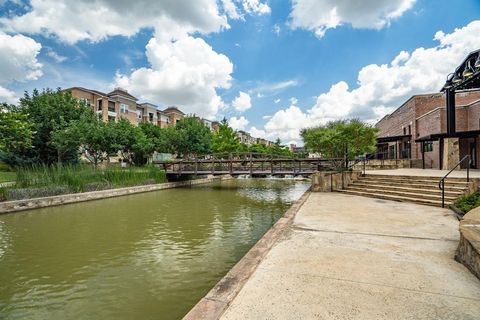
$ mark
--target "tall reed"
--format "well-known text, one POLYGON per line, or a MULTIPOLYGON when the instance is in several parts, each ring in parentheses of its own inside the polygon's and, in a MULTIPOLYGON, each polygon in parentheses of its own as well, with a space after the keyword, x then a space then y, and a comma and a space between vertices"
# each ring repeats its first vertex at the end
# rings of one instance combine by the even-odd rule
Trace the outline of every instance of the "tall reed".
POLYGON ((25 168, 18 168, 17 173, 16 182, 14 186, 5 188, 1 192, 3 195, 3 200, 11 198, 28 198, 34 196, 43 196, 73 192, 81 192, 148 184, 166 182, 166 177, 165 172, 153 166, 120 168, 120 167, 95 168, 87 165, 57 165, 53 166, 37 165, 37 166, 25 168))

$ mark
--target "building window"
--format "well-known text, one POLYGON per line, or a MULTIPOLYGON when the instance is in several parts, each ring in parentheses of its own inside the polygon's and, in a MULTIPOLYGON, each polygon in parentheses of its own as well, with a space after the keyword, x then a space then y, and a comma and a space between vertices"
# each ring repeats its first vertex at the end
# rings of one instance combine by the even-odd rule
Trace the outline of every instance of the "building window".
POLYGON ((98 100, 97 110, 100 111, 102 110, 102 100, 98 100))
POLYGON ((433 151, 433 142, 424 142, 423 145, 423 151, 425 152, 429 152, 433 151))
POLYGON ((403 127, 403 135, 406 135, 406 129, 407 128, 403 127))
POLYGON ((120 109, 121 113, 128 113, 129 111, 129 106, 126 104, 122 104, 124 103, 120 104, 120 109))
POLYGON ((409 125, 408 128, 408 134, 411 135, 411 125, 409 125))

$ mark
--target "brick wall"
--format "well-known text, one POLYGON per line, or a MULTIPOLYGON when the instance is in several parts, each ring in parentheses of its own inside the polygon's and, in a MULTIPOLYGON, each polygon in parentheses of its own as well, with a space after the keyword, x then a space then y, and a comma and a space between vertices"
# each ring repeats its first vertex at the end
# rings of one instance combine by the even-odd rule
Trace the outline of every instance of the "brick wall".
MULTIPOLYGON (((418 95, 411 98, 391 114, 385 117, 375 125, 380 130, 379 137, 386 137, 408 134, 408 126, 411 125, 412 143, 411 141, 412 155, 412 159, 421 159, 421 144, 413 142, 415 139, 432 134, 446 132, 446 118, 445 95, 442 93, 434 93, 432 94, 418 95)), ((464 92, 456 94, 456 121, 457 131, 461 131, 480 130, 480 90, 478 91, 464 92)), ((439 142, 433 142, 433 151, 425 153, 426 166, 438 167, 439 163, 439 142)), ((480 140, 477 147, 477 157, 480 157, 480 140)), ((464 142, 462 153, 465 153, 468 148, 464 142)), ((396 144, 393 142, 388 145, 396 144)))

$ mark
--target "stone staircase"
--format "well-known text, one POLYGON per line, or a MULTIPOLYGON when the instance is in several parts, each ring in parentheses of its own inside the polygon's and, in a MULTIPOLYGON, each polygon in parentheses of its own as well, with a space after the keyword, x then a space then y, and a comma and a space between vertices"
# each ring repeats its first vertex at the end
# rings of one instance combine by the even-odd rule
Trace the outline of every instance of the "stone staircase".
MULTIPOLYGON (((442 202, 441 191, 438 187, 439 177, 407 176, 375 175, 367 175, 354 181, 344 190, 335 190, 348 194, 378 198, 388 200, 412 202, 420 204, 436 206, 441 206, 442 202)), ((460 197, 468 193, 473 182, 467 183, 465 178, 449 178, 445 179, 445 205, 446 207, 460 197)))

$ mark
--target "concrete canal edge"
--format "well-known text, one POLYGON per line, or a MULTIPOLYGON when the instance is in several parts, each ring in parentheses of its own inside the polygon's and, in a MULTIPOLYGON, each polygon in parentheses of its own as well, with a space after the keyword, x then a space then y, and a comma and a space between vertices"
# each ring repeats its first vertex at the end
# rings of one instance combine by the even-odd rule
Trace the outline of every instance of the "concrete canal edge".
POLYGON ((149 192, 180 187, 209 183, 217 181, 225 180, 233 178, 229 175, 218 177, 210 177, 192 180, 175 182, 137 186, 122 188, 71 194, 29 199, 0 202, 0 214, 10 213, 27 210, 61 205, 94 200, 98 200, 108 198, 134 194, 139 193, 149 192))
POLYGON ((240 291, 277 240, 291 223, 299 210, 311 194, 310 190, 307 190, 286 212, 263 236, 233 267, 188 313, 183 319, 188 320, 200 319, 207 320, 219 319, 240 291))

